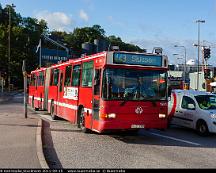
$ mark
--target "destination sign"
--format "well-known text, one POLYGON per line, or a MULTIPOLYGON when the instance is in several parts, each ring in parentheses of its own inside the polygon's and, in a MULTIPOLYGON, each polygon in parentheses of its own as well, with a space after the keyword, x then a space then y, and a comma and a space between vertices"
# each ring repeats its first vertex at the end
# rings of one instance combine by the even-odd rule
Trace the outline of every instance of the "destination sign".
POLYGON ((123 64, 134 65, 151 66, 162 66, 162 56, 160 55, 149 55, 137 54, 121 53, 114 53, 113 56, 113 63, 118 64, 123 64))

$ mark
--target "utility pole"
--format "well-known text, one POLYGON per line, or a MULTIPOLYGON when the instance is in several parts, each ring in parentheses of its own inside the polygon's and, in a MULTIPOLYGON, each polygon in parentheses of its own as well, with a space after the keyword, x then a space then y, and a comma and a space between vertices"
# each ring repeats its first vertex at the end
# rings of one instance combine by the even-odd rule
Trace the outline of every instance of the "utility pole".
POLYGON ((8 91, 10 91, 10 58, 11 54, 10 56, 10 48, 11 50, 10 46, 11 48, 10 43, 10 39, 11 35, 10 37, 11 25, 11 6, 8 6, 9 10, 9 18, 8 33, 8 91))
POLYGON ((23 64, 22 68, 24 83, 24 113, 26 119, 27 117, 27 79, 26 64, 26 60, 23 60, 23 64))
POLYGON ((200 53, 200 23, 205 23, 205 20, 196 20, 196 23, 198 23, 198 60, 197 75, 197 90, 199 90, 199 67, 200 53))
POLYGON ((11 54, 11 8, 15 8, 16 7, 13 3, 12 5, 8 5, 9 20, 8 31, 8 91, 10 91, 10 86, 11 76, 10 72, 11 74, 10 68, 11 54))
POLYGON ((186 51, 186 47, 184 46, 174 45, 174 47, 180 47, 184 48, 184 72, 183 77, 184 85, 185 87, 186 79, 186 70, 187 72, 186 65, 187 59, 186 55, 187 57, 186 53, 187 55, 186 51))

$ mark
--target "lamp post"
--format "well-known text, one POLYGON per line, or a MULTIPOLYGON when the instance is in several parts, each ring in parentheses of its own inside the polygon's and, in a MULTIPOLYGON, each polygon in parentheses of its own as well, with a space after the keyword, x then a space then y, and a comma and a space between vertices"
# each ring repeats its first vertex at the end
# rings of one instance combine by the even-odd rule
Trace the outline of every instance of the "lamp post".
POLYGON ((8 5, 9 20, 8 31, 8 89, 10 92, 10 66, 11 52, 11 43, 10 45, 11 41, 11 8, 15 8, 16 7, 13 3, 12 5, 8 5))
MULTIPOLYGON (((182 57, 177 57, 177 60, 183 59, 183 56, 184 55, 182 55, 175 53, 174 52, 173 56, 182 56, 182 57)), ((181 70, 178 66, 178 71, 182 71, 181 70)))
POLYGON ((186 48, 187 47, 183 46, 174 45, 174 47, 180 47, 184 48, 184 76, 183 74, 184 79, 183 77, 184 85, 186 82, 186 63, 187 59, 186 54, 186 48))
POLYGON ((200 23, 205 23, 205 20, 196 20, 196 23, 198 23, 198 45, 197 43, 198 51, 198 60, 197 75, 197 91, 199 88, 199 66, 200 52, 200 23))

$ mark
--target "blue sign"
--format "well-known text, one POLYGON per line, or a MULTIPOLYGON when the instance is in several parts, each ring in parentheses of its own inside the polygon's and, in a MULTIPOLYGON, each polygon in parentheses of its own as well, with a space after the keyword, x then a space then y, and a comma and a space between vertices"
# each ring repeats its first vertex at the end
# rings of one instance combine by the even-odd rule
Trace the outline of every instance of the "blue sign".
POLYGON ((136 65, 149 66, 158 66, 158 67, 162 66, 162 56, 160 55, 150 55, 138 54, 122 53, 114 53, 113 58, 113 63, 120 64, 136 65))
POLYGON ((41 51, 41 60, 42 64, 49 63, 55 64, 59 62, 60 61, 66 61, 68 60, 67 53, 66 51, 53 49, 42 48, 41 51))

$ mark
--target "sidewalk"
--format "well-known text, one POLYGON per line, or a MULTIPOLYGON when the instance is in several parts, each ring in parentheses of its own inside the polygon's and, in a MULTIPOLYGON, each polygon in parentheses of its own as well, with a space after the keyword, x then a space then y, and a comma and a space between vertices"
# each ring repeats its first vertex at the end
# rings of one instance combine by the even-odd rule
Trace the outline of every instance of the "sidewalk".
POLYGON ((12 93, 8 94, 7 93, 0 95, 0 154, 0 168, 41 168, 40 162, 38 156, 38 150, 36 136, 38 127, 39 117, 32 111, 28 110, 28 117, 26 120, 24 116, 23 103, 22 105, 23 98, 21 94, 22 93, 18 93, 18 97, 16 99, 16 93, 12 93))

